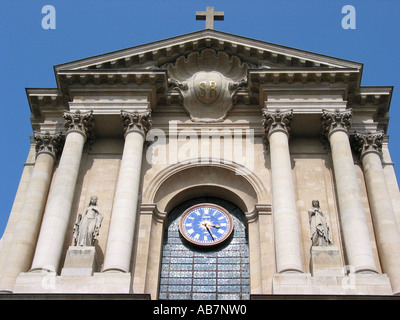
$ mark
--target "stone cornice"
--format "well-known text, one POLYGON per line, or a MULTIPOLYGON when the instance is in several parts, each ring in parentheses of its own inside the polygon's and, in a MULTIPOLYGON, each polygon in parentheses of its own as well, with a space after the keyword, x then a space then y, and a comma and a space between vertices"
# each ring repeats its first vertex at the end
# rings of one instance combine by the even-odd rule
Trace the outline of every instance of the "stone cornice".
POLYGON ((311 90, 329 89, 334 90, 342 89, 343 99, 347 100, 348 96, 353 94, 358 90, 361 79, 361 71, 357 69, 328 68, 299 68, 293 69, 288 68, 284 69, 255 70, 253 69, 249 70, 248 81, 250 96, 252 103, 258 103, 262 105, 264 101, 268 99, 268 94, 273 90, 286 88, 288 90, 292 90, 294 85, 297 89, 305 86, 311 90), (312 83, 313 87, 309 87, 312 83))
POLYGON ((165 70, 138 70, 134 71, 130 70, 123 71, 119 70, 65 70, 58 72, 57 77, 58 86, 67 101, 71 101, 70 90, 72 86, 76 87, 77 86, 87 87, 92 86, 120 86, 127 87, 132 85, 137 87, 148 86, 153 88, 154 94, 157 99, 166 95, 168 85, 167 74, 165 70))
POLYGON ((59 79, 66 82, 67 85, 75 84, 79 84, 83 85, 88 84, 127 84, 134 84, 139 85, 144 84, 148 84, 152 85, 157 84, 166 84, 167 79, 166 70, 64 70, 57 73, 59 79))
POLYGON ((353 68, 273 68, 269 69, 253 69, 249 70, 249 77, 251 82, 262 84, 270 82, 274 83, 285 82, 291 83, 296 82, 304 83, 311 82, 327 82, 331 83, 340 81, 346 83, 359 80, 360 70, 353 68))
POLYGON ((61 105, 64 110, 67 106, 67 102, 65 101, 63 96, 57 88, 27 88, 25 89, 29 104, 31 112, 34 117, 42 117, 42 108, 46 106, 50 106, 52 108, 56 108, 61 105))
POLYGON ((247 62, 262 60, 267 64, 295 67, 300 67, 353 68, 362 69, 363 65, 359 63, 293 48, 244 37, 214 30, 202 30, 196 32, 129 48, 67 63, 55 66, 55 72, 67 69, 105 69, 128 68, 141 64, 150 64, 155 62, 158 65, 169 62, 179 56, 206 48, 214 48, 220 51, 227 51, 231 53, 247 59, 247 62))

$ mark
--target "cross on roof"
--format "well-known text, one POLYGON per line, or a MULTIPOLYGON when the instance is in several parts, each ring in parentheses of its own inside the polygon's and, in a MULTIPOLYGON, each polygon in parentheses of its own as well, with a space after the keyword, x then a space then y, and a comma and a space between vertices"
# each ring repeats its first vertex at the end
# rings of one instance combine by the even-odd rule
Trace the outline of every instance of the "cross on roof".
POLYGON ((214 7, 206 7, 206 11, 196 11, 196 20, 206 20, 206 29, 214 29, 214 20, 224 20, 224 12, 222 11, 214 11, 214 7))

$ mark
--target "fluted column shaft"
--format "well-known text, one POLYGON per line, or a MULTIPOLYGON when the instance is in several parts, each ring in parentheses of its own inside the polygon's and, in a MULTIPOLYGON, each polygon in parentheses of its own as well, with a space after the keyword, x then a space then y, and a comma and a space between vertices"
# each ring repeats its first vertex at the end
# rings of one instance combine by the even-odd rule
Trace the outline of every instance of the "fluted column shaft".
POLYGON ((356 174, 354 164, 349 138, 348 130, 351 126, 352 110, 349 109, 343 112, 336 111, 334 112, 323 111, 322 122, 323 131, 330 143, 334 172, 340 214, 340 218, 347 258, 349 265, 355 268, 355 272, 376 272, 376 267, 373 254, 369 232, 356 174))
POLYGON ((84 145, 93 128, 93 119, 92 112, 82 113, 78 111, 74 113, 68 112, 64 113, 65 124, 67 128, 66 140, 50 193, 48 199, 32 264, 31 271, 38 270, 58 271, 62 250, 69 221, 72 204, 84 145))
POLYGON ((43 134, 35 133, 34 138, 36 141, 36 159, 24 199, 24 203, 20 215, 20 217, 13 233, 13 237, 5 265, 5 269, 0 282, 0 290, 12 291, 18 274, 29 270, 34 252, 46 201, 50 184, 52 177, 56 155, 62 146, 62 138, 60 134, 52 135, 47 132, 43 134))
POLYGON ((129 272, 130 266, 136 220, 141 172, 143 146, 145 139, 145 134, 151 128, 150 112, 140 113, 123 112, 121 112, 125 134, 125 141, 117 185, 116 188, 106 250, 103 272, 111 271, 116 272, 129 272))
POLYGON ((374 133, 362 134, 356 133, 355 138, 360 154, 366 185, 370 207, 372 215, 375 233, 381 265, 384 273, 388 274, 392 287, 393 293, 400 294, 400 234, 393 207, 386 181, 382 165, 382 154, 381 149, 382 147, 383 133, 374 133))
POLYGON ((273 216, 275 243, 276 265, 278 273, 289 272, 303 272, 301 253, 300 236, 300 227, 296 204, 292 175, 292 171, 288 140, 289 136, 290 125, 292 117, 292 111, 286 112, 271 112, 263 108, 263 116, 264 136, 269 141, 272 183, 272 194, 273 216))

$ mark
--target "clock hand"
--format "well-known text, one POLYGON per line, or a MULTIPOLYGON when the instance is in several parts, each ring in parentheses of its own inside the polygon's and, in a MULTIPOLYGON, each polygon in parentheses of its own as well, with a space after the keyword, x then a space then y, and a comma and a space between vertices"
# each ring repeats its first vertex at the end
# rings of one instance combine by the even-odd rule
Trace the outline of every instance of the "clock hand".
POLYGON ((209 225, 207 224, 205 224, 205 226, 213 238, 217 238, 216 237, 212 232, 209 225))

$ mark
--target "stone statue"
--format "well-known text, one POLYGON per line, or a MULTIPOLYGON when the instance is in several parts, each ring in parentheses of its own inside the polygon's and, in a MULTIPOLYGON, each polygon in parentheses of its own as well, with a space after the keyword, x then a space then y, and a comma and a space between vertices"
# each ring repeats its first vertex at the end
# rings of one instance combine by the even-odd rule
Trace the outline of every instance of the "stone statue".
POLYGON ((93 246, 95 238, 99 235, 99 231, 103 217, 99 210, 97 206, 97 196, 91 196, 89 205, 85 210, 83 214, 79 214, 76 222, 74 228, 74 232, 73 237, 75 242, 75 246, 93 246))
POLYGON ((320 209, 319 202, 318 200, 312 200, 312 208, 308 211, 311 233, 312 246, 329 246, 333 245, 333 240, 332 242, 330 227, 326 218, 324 214, 320 209))

